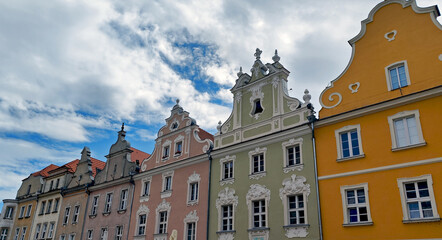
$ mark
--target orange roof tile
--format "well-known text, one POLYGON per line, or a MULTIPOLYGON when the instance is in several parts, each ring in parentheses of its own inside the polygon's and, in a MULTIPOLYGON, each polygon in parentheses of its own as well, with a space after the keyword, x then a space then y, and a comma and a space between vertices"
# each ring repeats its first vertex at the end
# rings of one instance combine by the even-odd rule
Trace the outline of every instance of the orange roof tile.
POLYGON ((105 162, 102 161, 91 157, 92 167, 93 176, 95 177, 97 172, 97 169, 101 170, 104 169, 105 165, 105 162))
POLYGON ((145 159, 149 157, 151 155, 147 153, 140 150, 136 149, 132 147, 130 148, 133 152, 131 154, 131 158, 132 162, 136 162, 136 160, 139 160, 140 163, 145 159))
POLYGON ((200 138, 200 139, 204 140, 205 139, 210 139, 212 142, 214 139, 213 135, 209 133, 201 128, 199 128, 199 134, 198 134, 200 138))
POLYGON ((31 175, 34 176, 40 176, 38 175, 45 177, 49 176, 49 171, 51 171, 55 169, 59 168, 59 166, 52 164, 50 164, 50 165, 41 170, 37 172, 32 173, 31 175))

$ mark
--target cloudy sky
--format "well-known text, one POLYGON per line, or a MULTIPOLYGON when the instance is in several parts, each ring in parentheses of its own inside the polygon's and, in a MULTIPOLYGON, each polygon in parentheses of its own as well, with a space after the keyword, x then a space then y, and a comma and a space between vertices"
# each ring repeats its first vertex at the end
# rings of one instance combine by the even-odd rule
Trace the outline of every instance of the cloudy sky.
MULTIPOLYGON (((267 1, 212 0, 178 1, 172 0, 118 1, 54 0, 50 1, 0 0, 0 153, 0 170, 3 176, 0 180, 0 199, 14 198, 22 179, 51 163, 60 165, 80 157, 82 146, 90 146, 93 157, 104 160, 122 122, 126 124, 127 138, 135 148, 151 153, 158 128, 162 126, 177 98, 181 100, 180 104, 195 118, 200 126, 214 134, 218 120, 225 121, 231 110, 232 97, 229 90, 233 85, 240 66, 248 73, 253 63, 255 47, 263 50, 261 61, 271 63, 274 50, 278 49, 282 64, 291 72, 289 80, 290 95, 302 99, 304 89, 310 89, 315 106, 319 111, 318 96, 327 84, 342 72, 350 59, 351 49, 347 42, 360 31, 360 23, 380 0, 355 1, 351 0, 327 1, 289 0, 267 1)), ((418 0, 418 6, 442 5, 442 0, 418 0)))

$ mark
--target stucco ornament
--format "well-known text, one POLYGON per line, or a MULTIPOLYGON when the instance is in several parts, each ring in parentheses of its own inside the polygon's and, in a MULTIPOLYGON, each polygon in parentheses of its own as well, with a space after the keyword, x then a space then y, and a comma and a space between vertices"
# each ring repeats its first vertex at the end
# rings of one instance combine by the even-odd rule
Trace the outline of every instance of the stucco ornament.
POLYGON ((189 212, 184 219, 184 223, 193 222, 197 222, 199 220, 199 216, 198 218, 196 210, 192 210, 194 211, 189 212))
POLYGON ((148 215, 150 211, 148 207, 149 206, 144 205, 140 205, 140 206, 137 212, 137 216, 143 213, 147 215, 146 216, 148 215))
POLYGON ((328 100, 331 102, 335 100, 335 96, 339 97, 338 98, 338 99, 337 103, 331 106, 326 106, 322 101, 322 93, 320 97, 320 102, 321 106, 327 109, 329 109, 333 108, 337 106, 341 103, 342 99, 342 95, 340 93, 336 92, 335 92, 331 94, 330 93, 328 100))
POLYGON ((348 87, 351 92, 352 93, 354 93, 358 92, 359 86, 360 88, 360 83, 358 82, 354 82, 356 83, 351 84, 350 83, 348 87))
POLYGON ((286 234, 285 234, 288 238, 305 237, 308 235, 307 227, 293 227, 289 228, 286 228, 286 234))
POLYGON ((191 183, 195 182, 199 182, 200 180, 201 179, 199 174, 198 174, 194 171, 192 175, 190 175, 187 182, 188 184, 191 183))
POLYGON ((278 76, 274 76, 272 80, 272 84, 275 89, 277 87, 279 83, 279 79, 278 76))
POLYGON ((397 30, 393 30, 391 31, 386 33, 384 36, 389 42, 395 40, 395 36, 397 35, 397 30))
POLYGON ((293 173, 290 178, 285 179, 282 184, 283 186, 284 187, 279 190, 279 195, 281 199, 282 200, 283 200, 285 196, 290 195, 302 193, 304 193, 308 196, 310 193, 310 184, 305 184, 306 180, 307 179, 303 176, 297 176, 293 173))
POLYGON ((218 240, 234 240, 234 233, 218 233, 218 240))
POLYGON ((227 187, 226 188, 219 192, 218 197, 216 200, 216 208, 219 209, 220 209, 220 207, 224 205, 228 205, 232 204, 235 207, 235 209, 238 204, 238 196, 235 196, 235 190, 231 188, 227 187))
POLYGON ((248 205, 251 204, 251 200, 252 201, 265 198, 268 200, 270 200, 270 190, 266 188, 266 186, 258 184, 255 184, 251 185, 249 190, 246 196, 247 203, 248 205))
POLYGON ((175 228, 172 232, 170 237, 169 240, 177 240, 177 234, 178 236, 177 231, 175 228))
POLYGON ((162 211, 170 211, 171 208, 170 203, 165 201, 165 199, 163 199, 163 201, 157 206, 156 211, 158 213, 162 211))

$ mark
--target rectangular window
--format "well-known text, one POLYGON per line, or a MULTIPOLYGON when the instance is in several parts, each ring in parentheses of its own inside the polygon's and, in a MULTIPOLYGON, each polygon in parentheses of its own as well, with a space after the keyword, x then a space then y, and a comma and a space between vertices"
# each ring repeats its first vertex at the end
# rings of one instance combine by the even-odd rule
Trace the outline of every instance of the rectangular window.
POLYGON ((20 231, 20 228, 16 228, 14 239, 14 240, 18 240, 20 231))
POLYGON ((23 218, 23 217, 25 210, 25 206, 22 206, 20 209, 19 218, 23 218))
POLYGON ((65 240, 65 235, 61 235, 60 238, 60 240, 65 240))
POLYGON ((99 196, 94 196, 92 201, 91 214, 92 215, 96 215, 97 213, 98 204, 99 196))
POLYGON ((177 142, 175 146, 175 155, 180 155, 182 151, 182 141, 178 142, 177 142))
POLYGON ((226 206, 222 206, 222 231, 229 231, 233 230, 233 205, 224 205, 226 206))
POLYGON ((170 176, 166 176, 164 179, 165 183, 164 184, 164 191, 168 191, 172 190, 172 177, 170 176))
POLYGON ((286 151, 287 157, 287 161, 286 165, 287 167, 296 165, 301 164, 301 159, 300 146, 298 145, 293 146, 287 147, 287 153, 286 151))
POLYGON ((112 193, 108 193, 106 196, 106 199, 104 211, 106 213, 110 213, 111 209, 112 199, 113 194, 112 193))
POLYGON ((50 183, 49 191, 53 189, 53 183, 54 183, 52 179, 50 183))
POLYGON ((194 222, 189 223, 185 224, 187 225, 187 229, 186 240, 195 240, 196 238, 196 223, 194 222))
POLYGON ((170 146, 167 146, 163 147, 163 158, 165 158, 169 157, 170 146))
POLYGON ((167 220, 168 216, 167 215, 167 211, 161 211, 163 212, 159 212, 159 220, 158 233, 160 234, 167 233, 167 220))
POLYGON ((80 206, 78 205, 77 204, 74 208, 74 212, 72 222, 73 224, 78 222, 79 215, 80 211, 80 206))
POLYGON ((224 162, 223 165, 223 179, 229 179, 233 178, 233 161, 227 161, 229 162, 224 162))
POLYGON ((108 234, 108 230, 107 228, 103 228, 101 229, 100 240, 107 240, 108 234))
POLYGON ((65 214, 63 220, 63 224, 68 224, 69 217, 70 213, 70 207, 66 207, 65 210, 65 214))
POLYGON ((143 196, 147 196, 149 195, 150 187, 150 181, 145 181, 143 184, 143 196))
POLYGON ((341 153, 343 158, 355 156, 360 155, 359 146, 358 134, 356 128, 355 130, 347 131, 349 132, 340 133, 341 147, 341 153))
POLYGON ((193 182, 195 183, 191 183, 189 189, 189 201, 192 202, 197 201, 198 199, 198 182, 193 182))
POLYGON ((145 235, 146 225, 146 215, 144 214, 140 215, 139 214, 138 227, 138 235, 145 235))
POLYGON ((405 67, 402 63, 402 65, 394 67, 389 69, 389 72, 391 84, 391 89, 394 90, 399 88, 404 87, 408 85, 407 78, 405 70, 405 67))
POLYGON ((7 207, 5 216, 3 217, 7 219, 12 219, 13 212, 14 208, 12 207, 7 207))
POLYGON ((56 182, 55 189, 58 189, 60 180, 61 179, 57 179, 56 182))
POLYGON ((419 139, 418 132, 416 124, 416 120, 414 116, 410 116, 405 118, 395 119, 394 122, 394 127, 397 145, 397 147, 402 147, 419 143, 419 139))
POLYGON ((47 227, 47 223, 44 223, 42 226, 41 238, 44 239, 46 237, 47 227))
POLYGON ((93 230, 88 230, 87 233, 87 240, 92 240, 93 238, 93 230))
POLYGON ((409 219, 413 219, 430 218, 434 217, 433 212, 429 190, 427 181, 410 182, 404 184, 406 200, 409 219))
POLYGON ((28 205, 26 213, 26 216, 24 217, 30 217, 32 209, 32 204, 28 205))
POLYGON ((116 226, 116 231, 115 240, 122 240, 123 238, 123 226, 116 226))
POLYGON ((256 173, 263 172, 264 170, 264 154, 253 155, 253 172, 251 173, 256 173))
POLYGON ((41 224, 37 224, 36 226, 35 239, 34 237, 35 240, 39 239, 41 227, 41 224))
POLYGON ((128 193, 128 189, 125 189, 121 191, 120 202, 119 206, 119 210, 125 210, 127 206, 128 193))
POLYGON ((51 212, 52 202, 54 200, 48 200, 48 204, 46 210, 46 212, 44 213, 49 214, 51 212))
POLYGON ((288 197, 288 211, 289 221, 288 221, 290 225, 303 224, 305 224, 305 214, 304 199, 302 193, 301 195, 289 196, 288 197))
POLYGON ((25 238, 26 233, 27 229, 27 227, 23 227, 22 230, 22 234, 20 240, 24 240, 25 238))
POLYGON ((343 207, 344 220, 344 224, 350 225, 353 224, 360 224, 362 223, 369 224, 372 222, 371 217, 368 196, 368 184, 366 183, 356 185, 348 186, 341 186, 341 192, 343 207))
POLYGON ((8 229, 7 228, 3 228, 2 230, 1 228, 0 240, 7 240, 8 229))
POLYGON ((75 234, 70 234, 68 240, 75 240, 75 234))
POLYGON ((55 224, 54 222, 51 222, 49 226, 48 238, 51 239, 52 239, 54 230, 55 224))
POLYGON ((44 214, 46 203, 46 201, 42 201, 40 211, 40 213, 38 214, 43 215, 44 214))
POLYGON ((259 201, 254 201, 252 202, 253 206, 253 227, 256 228, 266 227, 266 211, 265 200, 257 200, 259 201))
POLYGON ((31 190, 31 186, 33 185, 28 185, 27 191, 26 195, 29 195, 31 190))
POLYGON ((56 201, 55 202, 53 210, 54 213, 58 212, 59 203, 60 199, 58 198, 54 200, 56 201))

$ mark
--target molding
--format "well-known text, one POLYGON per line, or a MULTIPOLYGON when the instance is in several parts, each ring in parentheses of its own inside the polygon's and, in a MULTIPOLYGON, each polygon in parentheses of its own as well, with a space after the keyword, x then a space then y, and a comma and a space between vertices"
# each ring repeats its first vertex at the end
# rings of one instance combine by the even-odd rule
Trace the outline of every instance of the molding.
MULTIPOLYGON (((373 224, 372 222, 370 206, 369 200, 368 189, 368 183, 359 183, 361 184, 352 185, 348 185, 340 186, 340 190, 342 202, 343 216, 343 224, 344 226, 349 225, 366 225, 373 224), (347 211, 349 207, 347 203, 347 199, 346 192, 347 190, 351 190, 362 189, 360 188, 364 189, 365 205, 357 204, 356 203, 352 206, 350 207, 355 207, 357 208, 365 206, 367 211, 367 217, 368 221, 360 222, 352 222, 352 224, 349 220, 348 211, 347 211)), ((358 198, 357 194, 354 198, 358 198)))
POLYGON ((389 42, 395 40, 395 38, 397 34, 397 30, 393 30, 384 34, 384 38, 388 40, 389 42), (391 35, 393 36, 390 36, 391 35))
POLYGON ((256 232, 255 230, 259 231, 260 228, 257 229, 253 227, 253 206, 252 202, 258 200, 264 200, 265 202, 265 217, 266 225, 265 227, 269 226, 269 221, 268 217, 269 213, 269 205, 271 192, 270 191, 265 185, 256 184, 252 184, 249 189, 246 196, 246 203, 248 208, 249 228, 249 236, 251 232, 256 232))
POLYGON ((441 162, 442 162, 442 157, 437 157, 439 158, 436 158, 421 160, 410 162, 398 164, 390 165, 379 167, 360 170, 342 173, 329 175, 321 176, 318 177, 318 180, 323 180, 336 178, 350 176, 363 174, 377 172, 389 170, 415 166, 430 164, 441 162))
POLYGON ((403 111, 390 116, 388 116, 388 121, 392 144, 392 149, 403 148, 413 146, 411 145, 421 144, 425 143, 425 138, 424 140, 420 121, 420 115, 419 110, 410 110, 408 111, 403 111), (394 125, 394 121, 400 119, 402 119, 413 116, 415 119, 416 128, 419 139, 419 142, 415 144, 405 145, 407 146, 398 147, 396 136, 396 133, 394 125))
MULTIPOLYGON (((302 170, 304 165, 303 162, 303 150, 302 152, 303 138, 301 137, 297 138, 292 138, 287 141, 283 142, 282 141, 283 159, 283 169, 284 173, 288 173, 288 172, 296 170, 300 171, 302 170), (288 166, 288 162, 287 149, 288 147, 297 146, 295 145, 299 145, 300 157, 300 162, 299 164, 295 164, 291 166, 288 166)), ((294 158, 296 158, 295 153, 294 151, 294 158)))
POLYGON ((234 180, 235 174, 235 165, 236 155, 231 155, 233 156, 228 155, 219 160, 220 166, 220 183, 222 187, 225 184, 233 184, 235 179, 234 180), (224 163, 228 162, 231 161, 232 161, 233 165, 233 169, 232 178, 224 179, 224 163))
POLYGON ((266 165, 267 157, 266 155, 267 149, 266 147, 260 148, 261 147, 257 147, 253 150, 248 152, 249 160, 249 179, 258 179, 265 176, 266 174, 266 165), (254 157, 254 156, 259 155, 261 155, 262 153, 263 159, 263 165, 264 169, 265 170, 254 173, 253 171, 254 163, 253 165, 254 157))
MULTIPOLYGON (((344 160, 352 158, 359 157, 360 155, 364 155, 362 144, 361 129, 360 124, 356 124, 354 125, 348 125, 341 128, 335 130, 335 136, 337 151, 337 160, 344 160), (342 145, 340 136, 342 132, 343 133, 349 132, 352 130, 356 130, 358 137, 359 153, 358 155, 354 155, 353 156, 353 151, 351 147, 351 152, 352 156, 344 158, 342 155, 342 145)), ((349 137, 349 146, 350 148, 351 140, 350 135, 349 137)))
POLYGON ((394 151, 399 151, 407 149, 419 147, 428 145, 425 143, 427 142, 421 142, 423 143, 414 144, 402 147, 392 148, 391 151, 396 152, 394 151))
POLYGON ((359 154, 361 155, 356 155, 351 157, 341 158, 336 159, 336 162, 343 162, 347 161, 352 160, 363 158, 365 158, 365 154, 359 154))

